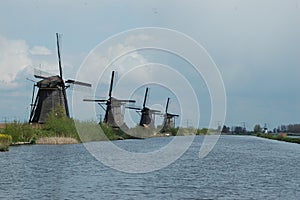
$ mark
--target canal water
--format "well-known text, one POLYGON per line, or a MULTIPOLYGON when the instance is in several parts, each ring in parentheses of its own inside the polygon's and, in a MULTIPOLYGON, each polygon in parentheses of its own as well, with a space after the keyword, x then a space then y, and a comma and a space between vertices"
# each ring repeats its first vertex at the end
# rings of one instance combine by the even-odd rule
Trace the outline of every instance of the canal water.
MULTIPOLYGON (((205 158, 199 159, 199 150, 203 137, 198 135, 189 149, 175 162, 163 169, 148 173, 136 174, 125 173, 110 168, 95 159, 85 148, 83 144, 48 146, 39 145, 11 147, 9 152, 0 153, 0 199, 231 199, 300 199, 300 145, 249 136, 221 136, 215 147, 205 158)), ((157 144, 158 148, 172 139, 173 138, 153 138, 142 140, 134 140, 114 141, 121 147, 134 149, 141 148, 143 152, 150 145, 157 144)))

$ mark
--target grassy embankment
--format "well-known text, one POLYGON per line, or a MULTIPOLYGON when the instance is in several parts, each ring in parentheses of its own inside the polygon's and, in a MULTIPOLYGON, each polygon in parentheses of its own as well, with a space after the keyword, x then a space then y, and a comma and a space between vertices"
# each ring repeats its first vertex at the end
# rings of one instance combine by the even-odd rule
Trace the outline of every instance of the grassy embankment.
POLYGON ((260 133, 256 135, 259 137, 275 140, 288 142, 295 143, 296 143, 300 144, 300 138, 293 138, 286 136, 288 135, 283 133, 275 135, 273 134, 264 134, 260 133))
POLYGON ((3 147, 5 146, 21 144, 72 144, 82 142, 105 140, 113 140, 122 138, 126 139, 129 137, 121 131, 115 130, 105 124, 100 125, 95 122, 79 122, 69 118, 65 115, 63 107, 56 107, 49 115, 45 123, 41 125, 32 125, 27 123, 23 123, 16 121, 12 123, 7 123, 1 131, 2 135, 10 136, 11 140, 9 144, 4 136, 1 136, 0 145, 4 149, 7 149, 3 147), (80 138, 76 129, 80 130, 80 138))
MULTIPOLYGON (((15 121, 15 122, 6 124, 0 132, 7 135, 11 138, 9 142, 5 139, 0 140, 0 144, 5 150, 10 144, 14 145, 19 144, 72 144, 82 142, 125 139, 144 138, 150 137, 155 135, 160 136, 159 132, 159 128, 152 130, 146 129, 138 126, 134 128, 129 129, 127 134, 121 130, 116 130, 104 123, 99 124, 93 121, 81 122, 66 117, 63 107, 56 107, 49 115, 46 121, 43 125, 38 125, 34 126, 27 123, 22 123, 15 121), (81 135, 79 137, 78 131, 81 135)), ((167 131, 172 135, 189 135, 194 134, 198 135, 207 134, 207 129, 200 129, 174 128, 167 131)), ((165 136, 162 133, 161 136, 165 136)))

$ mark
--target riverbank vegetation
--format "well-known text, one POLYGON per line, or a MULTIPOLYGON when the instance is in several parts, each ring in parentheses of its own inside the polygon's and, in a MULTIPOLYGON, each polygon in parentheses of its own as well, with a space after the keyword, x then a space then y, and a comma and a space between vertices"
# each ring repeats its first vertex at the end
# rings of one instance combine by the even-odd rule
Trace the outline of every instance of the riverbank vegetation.
MULTIPOLYGON (((52 111, 49 115, 45 123, 41 125, 37 124, 35 125, 27 123, 23 123, 16 121, 12 123, 7 123, 2 132, 12 137, 12 144, 34 144, 41 138, 52 138, 50 137, 57 138, 73 138, 77 141, 81 141, 77 133, 74 122, 73 120, 65 116, 63 112, 62 107, 58 107, 52 111)), ((57 140, 54 141, 57 143, 57 140)))
POLYGON ((22 123, 18 121, 13 121, 15 122, 5 124, 5 127, 0 131, 10 137, 11 137, 11 144, 15 145, 20 144, 71 144, 83 142, 124 139, 131 139, 136 137, 126 134, 124 131, 115 129, 104 123, 98 123, 91 121, 80 122, 71 118, 66 117, 64 109, 61 105, 52 110, 49 114, 45 123, 43 124, 36 124, 22 123), (78 131, 81 135, 79 137, 78 131))
MULTIPOLYGON (((7 123, 4 128, 0 130, 1 135, 0 140, 0 150, 7 150, 9 145, 26 144, 71 144, 83 142, 128 139, 133 139, 153 137, 174 136, 203 135, 220 134, 221 127, 217 130, 213 130, 205 128, 200 129, 196 129, 192 127, 186 128, 171 128, 162 133, 160 132, 161 128, 159 125, 156 129, 150 129, 138 126, 131 128, 125 127, 125 129, 115 129, 105 123, 98 123, 94 121, 85 121, 85 122, 74 120, 71 118, 66 117, 64 109, 62 106, 58 106, 49 114, 45 123, 41 125, 37 124, 22 123, 15 120, 13 123, 7 123)), ((235 132, 231 132, 229 127, 224 126, 222 130, 222 134, 240 134, 255 135, 266 138, 289 142, 298 143, 300 144, 300 138, 293 138, 280 134, 266 134, 261 133, 262 130, 256 125, 253 132, 247 132, 244 128, 239 129, 235 128, 235 132)))
POLYGON ((260 133, 256 135, 259 137, 275 140, 288 142, 300 144, 300 138, 296 138, 288 137, 287 134, 282 133, 280 134, 264 134, 260 133))
POLYGON ((0 132, 0 151, 8 151, 9 147, 12 142, 12 138, 11 136, 6 134, 1 134, 0 132))

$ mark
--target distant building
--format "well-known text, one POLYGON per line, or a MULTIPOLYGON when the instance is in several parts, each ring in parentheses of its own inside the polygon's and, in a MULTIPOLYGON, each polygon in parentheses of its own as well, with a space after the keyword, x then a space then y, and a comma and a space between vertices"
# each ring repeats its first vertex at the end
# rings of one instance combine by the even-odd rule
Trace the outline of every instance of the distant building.
POLYGON ((269 134, 269 131, 266 124, 265 124, 263 129, 262 132, 263 133, 267 134, 268 132, 269 134))

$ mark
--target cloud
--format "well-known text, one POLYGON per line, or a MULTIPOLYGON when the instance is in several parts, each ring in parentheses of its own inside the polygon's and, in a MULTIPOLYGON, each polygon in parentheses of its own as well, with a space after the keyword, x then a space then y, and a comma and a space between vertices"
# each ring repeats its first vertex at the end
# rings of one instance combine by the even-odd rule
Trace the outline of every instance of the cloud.
MULTIPOLYGON (((134 36, 130 35, 130 37, 126 38, 125 41, 118 41, 112 40, 106 43, 104 43, 98 46, 87 55, 86 59, 81 66, 80 73, 76 75, 78 80, 89 80, 93 81, 93 85, 97 85, 99 80, 103 84, 109 83, 110 79, 110 74, 112 70, 116 70, 118 76, 121 76, 129 70, 130 68, 147 63, 147 59, 142 55, 136 51, 136 47, 133 45, 134 41, 138 42, 141 40, 146 40, 150 38, 145 35, 136 35, 134 36), (101 74, 105 72, 105 75, 101 74)), ((145 78, 145 75, 140 74, 142 75, 135 78, 140 77, 145 78)))
POLYGON ((52 55, 52 51, 47 48, 43 46, 35 46, 31 48, 29 46, 25 40, 17 40, 9 39, 0 35, 0 53, 1 51, 0 58, 0 89, 10 89, 15 88, 19 85, 18 74, 23 73, 29 74, 33 72, 32 68, 36 68, 37 66, 41 66, 43 71, 50 71, 50 74, 55 69, 56 71, 52 73, 57 75, 57 65, 55 60, 54 62, 54 57, 48 55, 52 55), (42 60, 39 56, 42 55, 48 57, 42 57, 42 60))
POLYGON ((10 40, 2 36, 0 36, 0 53, 1 51, 0 58, 0 84, 1 82, 0 88, 12 88, 17 86, 16 82, 15 81, 17 74, 28 66, 32 64, 32 61, 28 54, 29 50, 27 43, 23 40, 10 40))
POLYGON ((29 50, 30 54, 33 55, 51 55, 52 53, 52 51, 47 48, 43 46, 35 46, 29 50))
MULTIPOLYGON (((87 80, 91 81, 95 90, 88 96, 92 97, 93 95, 101 97, 107 96, 108 89, 112 70, 117 72, 114 83, 113 97, 123 99, 131 99, 133 96, 140 100, 137 105, 141 105, 141 99, 143 99, 145 85, 150 85, 150 88, 153 88, 153 102, 163 108, 165 105, 167 97, 171 97, 174 102, 179 101, 179 104, 171 104, 170 108, 172 112, 180 114, 181 119, 186 119, 191 118, 195 119, 195 126, 199 115, 196 95, 193 91, 193 86, 199 90, 195 82, 192 83, 184 77, 183 71, 191 72, 184 67, 188 64, 181 65, 184 61, 178 56, 159 49, 139 49, 146 43, 145 47, 151 47, 152 41, 157 39, 158 35, 131 33, 120 39, 112 39, 107 43, 103 43, 95 48, 88 56, 81 68, 76 79, 84 81, 87 80), (143 88, 139 95, 134 95, 135 91, 140 90, 138 89, 143 88), (180 60, 180 62, 175 61, 180 60)), ((91 111, 87 109, 87 103, 82 101, 86 94, 81 97, 79 93, 73 95, 75 113, 79 116, 91 116, 91 111)), ((161 44, 168 47, 170 42, 166 44, 161 44)), ((188 48, 183 45, 179 45, 183 48, 188 48)))

